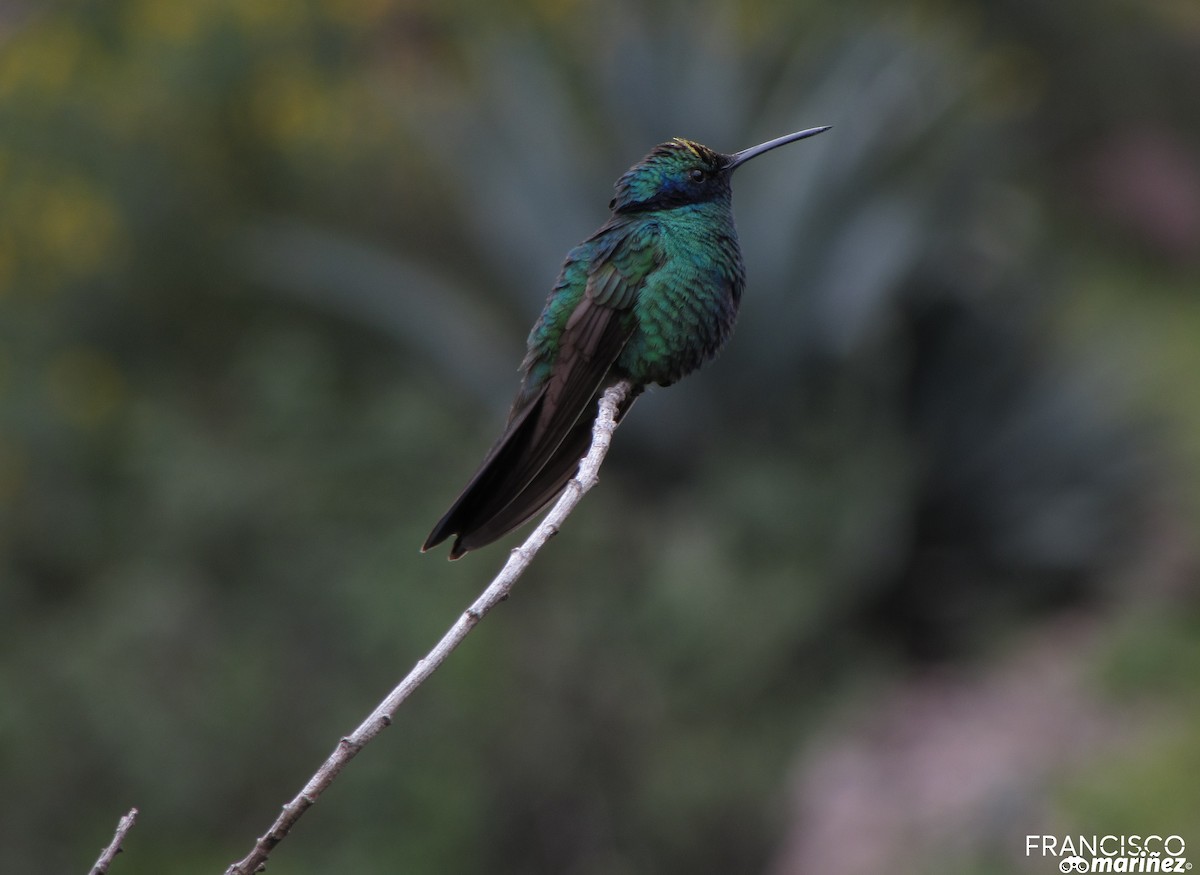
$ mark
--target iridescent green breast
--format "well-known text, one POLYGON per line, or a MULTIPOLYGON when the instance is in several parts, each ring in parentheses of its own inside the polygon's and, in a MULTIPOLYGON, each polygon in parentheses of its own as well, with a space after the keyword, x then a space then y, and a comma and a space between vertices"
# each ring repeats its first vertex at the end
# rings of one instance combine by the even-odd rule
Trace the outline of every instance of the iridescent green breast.
POLYGON ((731 214, 725 204, 706 204, 674 209, 656 217, 666 257, 663 266, 648 276, 634 309, 637 327, 617 362, 618 369, 639 383, 670 385, 716 355, 731 334, 745 282, 744 267, 731 214))

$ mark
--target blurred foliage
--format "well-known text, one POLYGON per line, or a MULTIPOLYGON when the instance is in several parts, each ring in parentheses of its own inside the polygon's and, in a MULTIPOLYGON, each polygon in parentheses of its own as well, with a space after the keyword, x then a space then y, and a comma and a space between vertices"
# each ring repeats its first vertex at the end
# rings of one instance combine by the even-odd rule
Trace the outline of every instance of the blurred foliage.
POLYGON ((1065 609, 1137 613, 1114 655, 1114 678, 1150 675, 1146 693, 1182 741, 1154 756, 1129 749, 1130 781, 1063 794, 1084 814, 1144 783, 1165 823, 1195 803, 1170 764, 1196 761, 1195 652, 1197 606, 1190 557, 1200 468, 1200 161, 1200 50, 1200 7, 1186 0, 715 3, 369 0, 115 0, 0 5, 0 783, 0 839, 6 871, 81 872, 132 803, 143 813, 114 872, 214 872, 243 853, 333 744, 436 639, 504 555, 501 548, 452 566, 415 548, 484 452, 510 399, 523 340, 565 251, 603 221, 610 183, 654 143, 682 134, 730 151, 805 125, 835 124, 834 133, 771 158, 737 180, 737 210, 751 281, 732 347, 703 374, 645 400, 622 429, 604 479, 502 611, 484 625, 274 855, 272 872, 746 872, 765 868, 787 817, 780 776, 832 707, 866 683, 934 661, 988 660, 1013 630, 1065 609), (1141 588, 1137 571, 1168 540, 1183 560, 1173 587, 1141 588), (1164 615, 1178 618, 1167 644, 1129 660, 1158 638, 1164 615))

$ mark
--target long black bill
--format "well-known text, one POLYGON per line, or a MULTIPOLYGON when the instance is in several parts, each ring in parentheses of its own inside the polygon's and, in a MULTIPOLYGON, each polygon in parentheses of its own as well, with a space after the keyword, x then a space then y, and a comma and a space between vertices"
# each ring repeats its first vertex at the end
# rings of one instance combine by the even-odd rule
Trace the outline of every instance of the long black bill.
POLYGON ((821 126, 782 136, 758 145, 740 151, 732 155, 732 161, 727 165, 726 170, 731 170, 751 159, 783 145, 828 131, 831 126, 821 126))

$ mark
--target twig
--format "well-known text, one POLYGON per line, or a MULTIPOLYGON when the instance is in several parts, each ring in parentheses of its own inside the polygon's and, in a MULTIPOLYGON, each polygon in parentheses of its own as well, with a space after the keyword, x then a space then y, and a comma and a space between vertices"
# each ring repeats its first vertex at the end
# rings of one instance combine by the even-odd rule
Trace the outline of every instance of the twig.
POLYGON ((281 842, 303 813, 310 808, 355 755, 390 724, 397 709, 421 683, 433 673, 485 615, 497 604, 507 598, 513 586, 545 543, 552 537, 583 496, 598 481, 598 471, 608 450, 616 423, 616 413, 632 387, 622 382, 605 391, 600 402, 590 449, 581 461, 578 471, 552 509, 522 545, 512 551, 506 564, 481 594, 433 648, 350 735, 343 737, 330 755, 295 798, 283 806, 282 812, 267 832, 258 839, 250 854, 227 869, 225 875, 251 875, 264 869, 269 854, 281 842))
POLYGON ((101 853, 91 870, 89 875, 104 875, 115 858, 122 850, 121 846, 127 835, 134 825, 138 814, 137 807, 131 808, 128 813, 120 818, 112 841, 101 853))

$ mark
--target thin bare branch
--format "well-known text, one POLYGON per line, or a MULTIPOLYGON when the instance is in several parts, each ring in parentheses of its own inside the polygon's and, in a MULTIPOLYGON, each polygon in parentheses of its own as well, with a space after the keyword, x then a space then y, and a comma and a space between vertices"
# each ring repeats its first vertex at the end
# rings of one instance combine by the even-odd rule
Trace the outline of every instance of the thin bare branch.
POLYGON ((137 807, 131 808, 128 813, 120 818, 112 841, 102 852, 90 871, 90 875, 105 875, 116 855, 122 851, 122 845, 127 835, 134 825, 138 814, 137 807))
POLYGON ((608 450, 616 423, 616 413, 632 387, 623 382, 606 390, 601 399, 589 451, 582 460, 575 478, 570 481, 556 504, 523 544, 512 551, 506 564, 481 594, 434 647, 351 734, 341 739, 333 751, 296 797, 286 804, 270 829, 259 838, 249 854, 226 869, 226 875, 251 875, 264 869, 268 856, 285 837, 300 817, 330 785, 355 755, 389 725, 396 711, 418 686, 430 676, 488 612, 507 597, 516 582, 545 543, 553 536, 583 496, 598 481, 598 471, 608 450))

